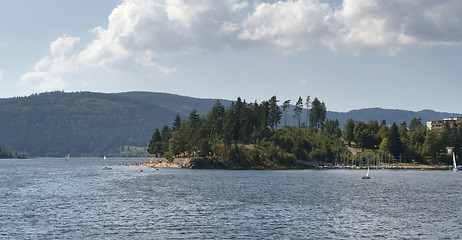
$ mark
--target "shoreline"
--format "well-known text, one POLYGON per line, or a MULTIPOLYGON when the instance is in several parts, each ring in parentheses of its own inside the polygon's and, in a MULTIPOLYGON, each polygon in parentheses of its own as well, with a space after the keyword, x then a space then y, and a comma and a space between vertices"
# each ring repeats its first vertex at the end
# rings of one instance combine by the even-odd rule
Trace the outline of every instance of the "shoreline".
MULTIPOLYGON (((197 165, 197 159, 187 158, 174 158, 172 162, 164 158, 150 158, 147 162, 141 163, 136 163, 129 165, 132 166, 146 167, 157 168, 184 168, 213 169, 217 169, 216 167, 210 165, 206 165, 199 167, 197 165)), ((397 164, 374 166, 369 166, 369 169, 374 170, 407 170, 452 170, 452 166, 446 165, 430 165, 424 164, 402 163, 395 163, 397 164)), ((329 166, 313 166, 313 168, 303 168, 306 169, 337 169, 358 170, 362 170, 367 169, 367 166, 335 166, 337 167, 329 166)), ((296 170, 300 168, 289 169, 285 168, 268 169, 263 168, 250 168, 247 170, 296 170)), ((218 169, 230 170, 235 170, 230 168, 220 168, 218 169)))

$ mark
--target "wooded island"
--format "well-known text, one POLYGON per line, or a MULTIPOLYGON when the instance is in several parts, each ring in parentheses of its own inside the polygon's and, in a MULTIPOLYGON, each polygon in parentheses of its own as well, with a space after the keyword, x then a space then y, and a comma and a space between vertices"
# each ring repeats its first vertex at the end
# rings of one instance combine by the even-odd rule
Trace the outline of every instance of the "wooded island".
POLYGON ((451 157, 446 148, 451 146, 458 156, 462 145, 462 126, 445 126, 440 130, 429 130, 422 124, 420 119, 413 119, 408 127, 406 122, 399 124, 394 123, 389 125, 384 121, 379 125, 377 120, 372 120, 367 123, 350 119, 341 130, 337 120, 326 119, 326 105, 316 98, 312 102, 309 95, 304 102, 300 96, 292 109, 289 100, 284 101, 281 107, 278 99, 274 95, 268 101, 249 103, 239 98, 228 107, 224 107, 218 100, 209 112, 201 116, 193 109, 187 120, 183 120, 177 115, 171 128, 166 125, 160 130, 156 129, 149 144, 148 152, 171 160, 175 157, 186 157, 205 160, 210 167, 233 169, 286 169, 314 167, 318 164, 367 166, 372 165, 390 164, 398 162, 413 163, 417 162, 429 164, 450 164, 451 157), (286 120, 290 117, 296 118, 299 126, 286 126, 286 120), (302 116, 304 106, 308 110, 306 116, 302 116), (279 127, 283 120, 283 126, 279 127))

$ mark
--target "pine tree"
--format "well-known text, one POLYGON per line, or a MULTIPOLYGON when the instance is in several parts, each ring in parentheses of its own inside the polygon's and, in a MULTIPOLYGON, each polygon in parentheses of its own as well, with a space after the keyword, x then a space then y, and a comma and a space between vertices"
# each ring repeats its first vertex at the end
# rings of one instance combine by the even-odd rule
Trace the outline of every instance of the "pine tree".
POLYGON ((270 112, 269 113, 269 126, 274 129, 274 127, 275 129, 280 122, 280 121, 282 114, 282 113, 279 106, 277 104, 278 100, 277 100, 276 96, 273 96, 269 101, 270 112))
POLYGON ((157 127, 150 141, 147 151, 151 154, 157 154, 161 152, 162 150, 162 140, 160 132, 158 128, 157 127))
POLYGON ((177 114, 174 121, 173 126, 173 131, 175 131, 179 129, 181 127, 182 123, 181 116, 180 118, 179 114, 177 114))
POLYGON ((301 97, 299 97, 299 98, 295 105, 294 109, 294 113, 295 113, 294 117, 296 117, 298 122, 298 126, 301 127, 301 114, 303 110, 303 101, 301 97))
POLYGON ((284 125, 287 125, 287 113, 290 106, 290 104, 291 100, 286 100, 285 102, 284 100, 283 107, 283 111, 285 116, 285 120, 284 125))
POLYGON ((402 152, 403 147, 401 141, 398 127, 396 123, 393 123, 393 124, 390 129, 390 135, 388 141, 388 149, 390 153, 395 159, 399 159, 402 152))
POLYGON ((345 126, 344 124, 343 136, 346 141, 348 141, 348 146, 351 147, 351 142, 354 141, 354 135, 355 121, 351 118, 349 118, 346 122, 345 126))

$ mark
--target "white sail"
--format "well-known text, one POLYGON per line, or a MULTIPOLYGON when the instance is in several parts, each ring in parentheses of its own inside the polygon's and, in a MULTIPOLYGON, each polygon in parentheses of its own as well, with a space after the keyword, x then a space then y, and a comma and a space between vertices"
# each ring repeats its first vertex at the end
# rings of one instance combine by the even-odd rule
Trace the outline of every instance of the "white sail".
POLYGON ((458 170, 456 162, 455 154, 453 151, 453 170, 456 171, 458 170))

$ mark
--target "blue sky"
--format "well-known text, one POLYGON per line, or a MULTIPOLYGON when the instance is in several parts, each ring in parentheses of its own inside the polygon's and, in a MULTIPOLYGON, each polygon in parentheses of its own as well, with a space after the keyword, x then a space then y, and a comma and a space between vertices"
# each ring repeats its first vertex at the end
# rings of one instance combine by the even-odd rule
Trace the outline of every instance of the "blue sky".
POLYGON ((182 0, 81 0, 77 1, 47 0, 38 1, 4 0, 0 4, 0 98, 14 97, 55 90, 108 92, 141 91, 165 92, 201 98, 221 98, 233 100, 240 97, 250 102, 267 100, 275 94, 281 102, 290 98, 293 104, 299 96, 317 97, 326 103, 328 110, 341 111, 372 107, 412 110, 430 109, 447 112, 462 113, 460 93, 462 88, 462 0, 386 0, 306 0, 302 1, 182 0))

